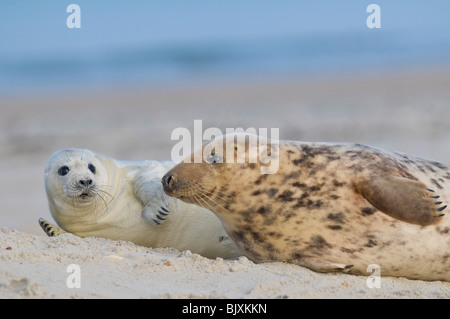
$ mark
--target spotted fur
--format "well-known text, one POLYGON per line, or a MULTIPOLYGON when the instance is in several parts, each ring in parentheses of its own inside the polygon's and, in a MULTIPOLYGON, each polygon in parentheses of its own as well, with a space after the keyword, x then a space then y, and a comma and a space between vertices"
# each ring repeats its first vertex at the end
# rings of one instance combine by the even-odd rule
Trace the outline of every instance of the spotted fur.
MULTIPOLYGON (((319 271, 349 271, 354 274, 366 275, 367 265, 378 264, 383 275, 408 277, 413 279, 450 281, 450 218, 445 214, 450 200, 450 167, 445 164, 402 153, 387 151, 359 144, 308 143, 292 141, 279 141, 279 171, 274 174, 261 175, 258 166, 248 169, 248 164, 225 163, 213 165, 204 163, 199 166, 181 163, 169 171, 167 175, 175 176, 177 181, 191 178, 202 190, 191 188, 188 196, 184 196, 182 200, 209 208, 220 218, 229 234, 248 257, 257 262, 282 261, 294 263, 319 271), (208 190, 219 186, 220 192, 208 196, 208 190)), ((176 183, 164 186, 167 195, 177 197, 182 187, 176 183)))

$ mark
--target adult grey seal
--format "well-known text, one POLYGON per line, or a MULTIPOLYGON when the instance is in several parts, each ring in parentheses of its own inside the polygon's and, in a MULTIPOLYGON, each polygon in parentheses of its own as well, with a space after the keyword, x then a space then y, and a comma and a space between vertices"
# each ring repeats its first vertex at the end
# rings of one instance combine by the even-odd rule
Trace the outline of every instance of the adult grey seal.
POLYGON ((54 153, 49 159, 45 169, 45 187, 51 213, 60 228, 41 219, 40 224, 49 235, 57 235, 66 231, 82 237, 91 236, 130 241, 136 244, 155 248, 160 247, 173 247, 181 251, 186 250, 211 258, 219 257, 228 258, 242 255, 226 233, 217 217, 209 210, 171 198, 164 194, 160 180, 163 174, 176 164, 169 162, 148 161, 138 162, 119 161, 85 149, 67 149, 54 153))
POLYGON ((226 158, 226 150, 234 150, 234 160, 238 159, 242 150, 248 158, 254 147, 234 136, 234 148, 224 147, 226 140, 222 135, 195 152, 202 152, 206 147, 213 152, 209 155, 205 155, 202 163, 180 163, 169 171, 162 180, 166 194, 212 210, 220 218, 227 232, 248 258, 256 262, 284 261, 297 264, 319 272, 341 271, 367 276, 367 267, 372 264, 378 264, 382 275, 407 277, 413 279, 450 281, 450 220, 444 213, 450 199, 450 167, 442 163, 397 152, 393 152, 358 144, 311 143, 295 141, 272 141, 270 151, 278 154, 278 171, 273 174, 261 174, 261 163, 231 163, 220 160, 226 158))

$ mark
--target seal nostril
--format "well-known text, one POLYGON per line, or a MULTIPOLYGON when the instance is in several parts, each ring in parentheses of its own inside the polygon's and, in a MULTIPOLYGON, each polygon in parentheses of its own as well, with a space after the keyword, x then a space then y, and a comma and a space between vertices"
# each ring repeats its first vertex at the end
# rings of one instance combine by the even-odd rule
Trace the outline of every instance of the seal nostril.
POLYGON ((166 191, 167 190, 172 186, 171 183, 173 183, 173 178, 172 174, 167 174, 163 176, 162 181, 163 187, 166 191))
POLYGON ((93 181, 92 179, 87 179, 85 180, 79 180, 78 183, 83 186, 92 185, 93 181))

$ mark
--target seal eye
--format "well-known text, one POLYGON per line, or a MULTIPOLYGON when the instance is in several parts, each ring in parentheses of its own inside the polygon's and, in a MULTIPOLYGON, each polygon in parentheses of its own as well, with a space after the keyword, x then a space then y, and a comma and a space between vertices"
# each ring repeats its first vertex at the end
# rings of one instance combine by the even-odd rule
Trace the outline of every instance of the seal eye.
POLYGON ((96 173, 96 169, 94 165, 90 163, 89 162, 88 168, 94 175, 96 173))
POLYGON ((64 176, 70 171, 69 167, 65 166, 63 166, 58 169, 58 173, 60 176, 64 176))

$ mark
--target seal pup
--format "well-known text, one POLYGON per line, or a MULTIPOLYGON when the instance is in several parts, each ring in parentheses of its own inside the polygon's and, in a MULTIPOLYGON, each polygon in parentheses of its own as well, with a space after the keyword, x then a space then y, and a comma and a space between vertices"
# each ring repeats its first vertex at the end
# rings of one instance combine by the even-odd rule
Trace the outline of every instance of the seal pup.
POLYGON ((160 180, 163 174, 176 164, 169 162, 148 161, 138 162, 119 161, 89 150, 72 148, 55 152, 48 161, 45 170, 45 187, 51 214, 60 227, 54 226, 41 218, 40 225, 49 235, 57 235, 66 231, 81 237, 90 236, 129 241, 139 245, 151 247, 172 247, 181 251, 186 250, 211 258, 219 257, 228 258, 242 255, 224 230, 222 225, 215 215, 206 209, 171 198, 164 194, 160 180))
POLYGON ((277 154, 278 170, 272 174, 261 174, 262 163, 239 162, 239 152, 248 158, 256 146, 248 144, 248 136, 242 140, 237 133, 233 138, 234 147, 224 147, 226 140, 225 136, 218 137, 191 155, 191 159, 208 148, 211 154, 204 154, 202 163, 180 163, 169 171, 162 179, 164 190, 168 195, 212 210, 220 218, 227 232, 248 258, 256 262, 280 261, 298 264, 319 272, 343 271, 358 275, 368 275, 368 265, 378 265, 382 275, 407 277, 413 279, 450 281, 450 220, 444 213, 450 199, 450 167, 445 164, 397 152, 392 152, 359 144, 313 143, 294 141, 269 141, 269 151, 277 154), (225 162, 223 158, 234 158, 235 162, 225 162), (234 155, 225 154, 234 150, 234 155))

